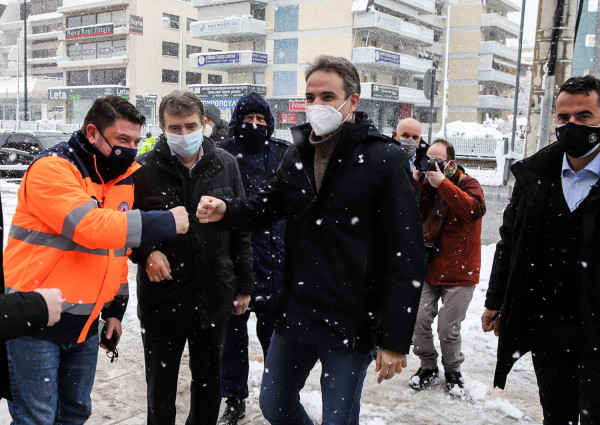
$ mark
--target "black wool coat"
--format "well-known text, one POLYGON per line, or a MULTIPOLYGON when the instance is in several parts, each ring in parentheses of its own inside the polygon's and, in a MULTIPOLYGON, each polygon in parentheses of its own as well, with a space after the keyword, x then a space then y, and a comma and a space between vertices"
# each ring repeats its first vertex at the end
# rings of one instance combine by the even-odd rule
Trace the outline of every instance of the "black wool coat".
MULTIPOLYGON (((561 187, 552 187, 552 177, 561 172, 563 152, 556 143, 515 164, 511 168, 516 180, 510 203, 505 210, 500 231, 501 240, 497 243, 485 304, 488 309, 501 310, 501 323, 494 385, 504 388, 507 376, 517 359, 531 350, 527 317, 531 307, 526 300, 536 278, 537 247, 544 231, 542 220, 543 210, 548 207, 549 190, 562 191, 561 187)), ((580 237, 580 256, 577 270, 572 271, 576 277, 578 337, 582 354, 583 372, 588 393, 585 399, 592 400, 588 409, 600 422, 600 222, 600 187, 597 181, 589 193, 583 214, 583 231, 580 237)))
POLYGON ((391 139, 381 135, 363 113, 357 112, 355 123, 345 122, 325 173, 320 190, 316 190, 313 167, 314 149, 308 140, 312 128, 307 124, 293 128, 294 145, 287 150, 275 178, 263 192, 248 198, 228 201, 228 210, 223 225, 244 228, 265 227, 282 218, 287 220, 285 243, 284 290, 280 304, 276 329, 279 334, 297 341, 332 348, 344 348, 357 351, 368 351, 375 345, 401 353, 408 353, 416 318, 424 274, 424 252, 421 219, 413 192, 408 161, 400 146, 391 139))
POLYGON ((244 197, 244 190, 236 161, 230 154, 215 146, 211 139, 205 138, 202 145, 204 153, 200 160, 191 170, 185 167, 178 158, 172 155, 164 137, 160 136, 154 149, 136 158, 143 167, 133 175, 135 187, 134 209, 138 208, 144 211, 168 210, 177 206, 185 206, 189 214, 190 227, 186 234, 177 236, 174 240, 154 246, 143 246, 133 250, 131 258, 138 265, 137 280, 138 314, 141 322, 152 328, 190 330, 200 327, 204 329, 228 319, 237 293, 251 294, 253 290, 252 255, 250 234, 246 232, 219 230, 211 226, 200 224, 195 214, 201 196, 206 195, 221 197, 244 197), (149 281, 145 268, 147 256, 154 250, 159 250, 167 256, 171 267, 173 279, 155 283, 149 281))

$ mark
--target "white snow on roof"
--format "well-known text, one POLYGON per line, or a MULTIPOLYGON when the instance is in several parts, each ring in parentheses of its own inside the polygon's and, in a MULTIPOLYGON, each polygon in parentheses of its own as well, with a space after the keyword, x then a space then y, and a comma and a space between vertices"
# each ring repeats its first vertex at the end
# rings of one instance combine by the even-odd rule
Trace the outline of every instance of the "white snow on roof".
MULTIPOLYGON (((447 124, 446 129, 446 136, 449 137, 459 136, 469 138, 492 138, 497 139, 503 137, 503 134, 499 131, 493 128, 485 127, 481 124, 473 122, 454 121, 447 124)), ((442 137, 444 132, 441 132, 435 136, 438 137, 442 137)))
POLYGON ((58 19, 62 19, 63 15, 62 13, 56 12, 50 12, 48 13, 38 14, 29 16, 28 19, 29 22, 42 21, 58 19))

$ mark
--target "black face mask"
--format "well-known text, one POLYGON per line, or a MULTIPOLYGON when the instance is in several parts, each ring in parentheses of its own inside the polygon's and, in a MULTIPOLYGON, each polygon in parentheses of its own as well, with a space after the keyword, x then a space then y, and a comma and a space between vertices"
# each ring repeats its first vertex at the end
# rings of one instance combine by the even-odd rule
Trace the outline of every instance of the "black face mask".
POLYGON ((268 127, 263 125, 248 123, 242 123, 239 128, 239 140, 244 151, 255 152, 265 145, 267 138, 268 127))
POLYGON ((95 145, 93 145, 96 152, 96 162, 98 170, 103 180, 106 182, 114 179, 125 173, 134 161, 137 155, 137 150, 120 146, 112 146, 100 130, 98 129, 100 134, 111 148, 111 154, 107 157, 97 149, 95 145))
POLYGON ((569 156, 575 158, 586 156, 600 141, 600 128, 593 126, 580 125, 570 122, 566 123, 568 124, 556 127, 556 136, 559 144, 563 151, 569 156))

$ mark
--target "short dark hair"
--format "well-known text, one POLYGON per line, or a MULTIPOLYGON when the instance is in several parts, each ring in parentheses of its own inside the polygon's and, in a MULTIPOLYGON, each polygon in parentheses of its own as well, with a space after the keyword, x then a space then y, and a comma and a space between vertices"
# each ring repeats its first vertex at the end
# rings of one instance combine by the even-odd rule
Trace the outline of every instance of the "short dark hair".
POLYGON ((108 96, 96 99, 86 115, 81 130, 85 134, 88 125, 93 124, 102 132, 108 127, 114 124, 119 118, 143 126, 147 119, 138 111, 134 105, 127 100, 119 96, 113 95, 108 96))
POLYGON ((445 145, 446 149, 447 160, 455 160, 455 151, 454 147, 450 142, 445 139, 441 138, 437 138, 439 139, 435 139, 431 145, 432 146, 435 144, 440 143, 444 145, 445 145))
POLYGON ((314 60, 305 71, 305 80, 307 81, 312 73, 316 71, 321 71, 334 72, 342 77, 344 84, 344 90, 347 98, 356 93, 360 95, 360 76, 355 66, 345 58, 325 55, 321 55, 314 59, 314 60))
POLYGON ((570 94, 575 94, 584 93, 588 96, 590 91, 597 91, 599 98, 598 104, 600 105, 600 80, 592 75, 587 75, 582 77, 571 77, 561 85, 557 97, 561 92, 566 92, 570 94))
POLYGON ((205 117, 204 107, 200 99, 196 95, 191 92, 185 91, 175 90, 163 98, 159 107, 159 122, 161 126, 164 126, 164 113, 166 112, 172 115, 186 117, 196 112, 198 112, 202 122, 205 117))

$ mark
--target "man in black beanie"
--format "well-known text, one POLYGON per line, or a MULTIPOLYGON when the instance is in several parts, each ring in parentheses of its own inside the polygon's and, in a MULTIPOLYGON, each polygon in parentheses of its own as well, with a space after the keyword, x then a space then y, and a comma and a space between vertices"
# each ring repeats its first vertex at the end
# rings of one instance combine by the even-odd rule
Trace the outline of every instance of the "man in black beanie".
POLYGON ((215 142, 219 142, 229 137, 228 132, 229 122, 221 119, 221 114, 220 110, 216 105, 208 103, 204 103, 205 112, 208 126, 204 135, 207 137, 211 137, 215 142))

